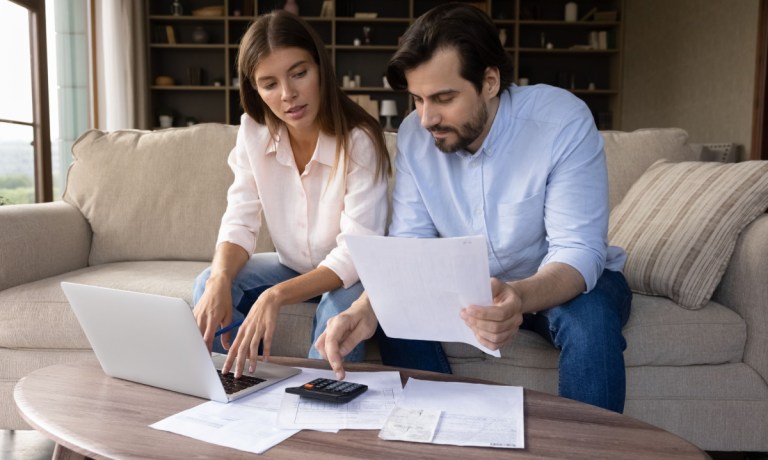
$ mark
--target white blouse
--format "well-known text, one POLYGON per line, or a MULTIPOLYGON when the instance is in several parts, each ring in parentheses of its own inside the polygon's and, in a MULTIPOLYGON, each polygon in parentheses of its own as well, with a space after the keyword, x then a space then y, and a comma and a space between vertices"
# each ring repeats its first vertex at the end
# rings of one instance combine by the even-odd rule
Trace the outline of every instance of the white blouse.
POLYGON ((281 127, 277 139, 272 139, 266 126, 258 124, 249 115, 243 114, 236 145, 229 156, 228 162, 234 174, 234 180, 228 191, 228 204, 221 223, 217 243, 230 242, 243 247, 249 254, 253 254, 260 228, 262 211, 281 264, 303 274, 321 265, 334 271, 347 289, 359 280, 345 242, 347 234, 384 235, 387 215, 387 181, 375 175, 376 157, 374 143, 359 127, 351 131, 348 152, 342 152, 338 169, 333 178, 329 181, 335 158, 336 138, 321 132, 314 152, 303 173, 299 175, 285 125, 281 127), (344 154, 350 155, 347 175, 342 175, 344 154))

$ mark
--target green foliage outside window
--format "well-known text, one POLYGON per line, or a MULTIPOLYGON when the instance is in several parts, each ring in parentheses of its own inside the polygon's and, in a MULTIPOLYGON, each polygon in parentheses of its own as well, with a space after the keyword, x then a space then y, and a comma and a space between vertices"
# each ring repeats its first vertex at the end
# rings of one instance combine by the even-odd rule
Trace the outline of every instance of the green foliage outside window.
POLYGON ((0 205, 20 204, 29 203, 34 203, 34 183, 31 177, 21 175, 9 176, 0 177, 0 205))

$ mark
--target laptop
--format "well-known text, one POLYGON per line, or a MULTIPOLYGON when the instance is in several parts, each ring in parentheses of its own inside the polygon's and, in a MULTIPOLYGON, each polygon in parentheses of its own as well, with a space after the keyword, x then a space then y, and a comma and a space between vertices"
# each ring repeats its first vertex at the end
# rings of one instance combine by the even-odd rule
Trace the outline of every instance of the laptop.
POLYGON ((109 376, 225 403, 253 393, 301 372, 296 368, 259 361, 255 373, 244 372, 243 377, 235 380, 231 372, 222 378, 220 371, 227 355, 216 353, 210 355, 189 306, 183 299, 65 282, 61 286, 105 373, 109 376))

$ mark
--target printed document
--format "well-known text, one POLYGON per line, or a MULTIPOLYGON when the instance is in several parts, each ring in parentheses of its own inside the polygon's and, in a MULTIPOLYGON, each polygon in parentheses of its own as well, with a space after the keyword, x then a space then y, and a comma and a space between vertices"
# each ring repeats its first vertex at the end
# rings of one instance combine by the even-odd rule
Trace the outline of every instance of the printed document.
MULTIPOLYGON (((254 453, 262 453, 296 433, 303 427, 309 428, 311 424, 289 424, 285 427, 278 426, 278 414, 282 412, 283 399, 298 399, 298 396, 285 393, 285 388, 299 386, 316 378, 336 378, 332 371, 307 368, 303 368, 300 374, 230 403, 206 402, 152 424, 151 428, 175 433, 214 444, 254 453)), ((369 391, 349 403, 324 408, 320 411, 313 405, 294 405, 289 412, 294 419, 299 421, 323 419, 325 423, 314 423, 315 429, 334 432, 342 428, 362 428, 380 429, 389 412, 395 404, 402 391, 401 381, 398 372, 347 372, 347 380, 368 385, 369 391), (354 406, 344 407, 365 397, 369 393, 379 396, 378 405, 354 406)))
MULTIPOLYGON (((313 429, 317 430, 360 429, 381 429, 402 392, 402 386, 399 372, 393 371, 383 372, 348 372, 345 380, 368 385, 367 391, 349 402, 340 404, 305 398, 292 394, 285 394, 282 400, 278 416, 278 427, 286 429, 313 429)), ((332 371, 321 371, 325 374, 316 376, 334 379, 332 371)))
POLYGON ((462 308, 472 305, 486 306, 492 303, 486 243, 484 236, 448 238, 405 238, 374 236, 348 235, 345 240, 360 278, 365 288, 382 329, 390 337, 397 338, 468 343, 495 357, 501 356, 498 350, 491 350, 481 344, 459 314, 462 308))
MULTIPOLYGON (((475 384, 468 383, 427 381, 411 378, 407 382, 397 406, 399 408, 412 410, 414 414, 441 412, 439 421, 431 443, 442 444, 504 448, 524 448, 524 424, 523 387, 475 384)), ((419 424, 418 420, 408 421, 401 419, 397 422, 402 426, 419 424)), ((398 410, 401 415, 407 412, 398 410)))

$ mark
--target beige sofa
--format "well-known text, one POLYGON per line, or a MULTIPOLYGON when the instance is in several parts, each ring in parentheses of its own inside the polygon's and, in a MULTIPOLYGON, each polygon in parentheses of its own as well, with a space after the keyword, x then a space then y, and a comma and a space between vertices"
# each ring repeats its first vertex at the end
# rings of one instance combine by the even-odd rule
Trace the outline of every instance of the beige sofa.
MULTIPOLYGON (((82 359, 92 353, 58 285, 64 280, 180 297, 190 302, 194 277, 209 264, 231 174, 225 160, 235 141, 237 127, 208 124, 153 132, 126 131, 110 133, 87 131, 73 147, 75 162, 71 169, 63 202, 0 207, 0 429, 27 428, 16 412, 11 393, 18 379, 39 367, 82 359)), ((678 434, 706 450, 768 451, 768 282, 768 216, 761 215, 741 233, 723 279, 710 302, 698 310, 684 309, 665 297, 634 295, 632 317, 624 330, 629 345, 625 353, 628 378, 626 413, 678 434)), ((558 352, 536 334, 522 331, 497 359, 462 344, 444 344, 454 373, 557 393, 558 352)), ((659 157, 676 161, 693 159, 702 154, 687 144, 687 134, 675 128, 624 133, 605 132, 612 205, 617 204, 646 169, 659 157)), ((308 347, 314 305, 299 304, 283 309, 273 354, 304 357, 308 347)), ((260 250, 271 250, 267 234, 259 244, 260 250)))

